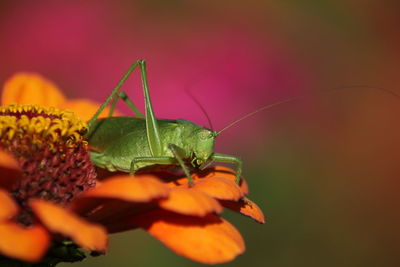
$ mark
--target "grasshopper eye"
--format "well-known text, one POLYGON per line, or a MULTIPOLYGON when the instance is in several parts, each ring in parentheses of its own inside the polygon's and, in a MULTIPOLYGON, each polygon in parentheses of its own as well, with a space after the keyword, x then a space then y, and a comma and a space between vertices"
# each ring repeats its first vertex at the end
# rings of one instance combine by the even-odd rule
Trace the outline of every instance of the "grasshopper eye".
POLYGON ((206 130, 202 130, 199 134, 200 139, 202 140, 206 140, 212 137, 212 133, 206 130))

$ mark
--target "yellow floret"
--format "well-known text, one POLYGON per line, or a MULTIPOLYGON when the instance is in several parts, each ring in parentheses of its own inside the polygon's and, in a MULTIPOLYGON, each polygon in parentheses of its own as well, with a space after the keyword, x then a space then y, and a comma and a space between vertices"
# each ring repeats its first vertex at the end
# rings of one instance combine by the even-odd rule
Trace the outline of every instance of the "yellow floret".
POLYGON ((69 146, 73 146, 77 144, 87 143, 83 139, 83 135, 87 130, 87 124, 72 112, 67 110, 62 110, 50 107, 43 107, 35 105, 22 105, 12 104, 4 107, 0 107, 0 143, 6 146, 14 140, 30 139, 31 144, 40 146, 44 145, 48 145, 53 148, 57 144, 63 144, 69 146))

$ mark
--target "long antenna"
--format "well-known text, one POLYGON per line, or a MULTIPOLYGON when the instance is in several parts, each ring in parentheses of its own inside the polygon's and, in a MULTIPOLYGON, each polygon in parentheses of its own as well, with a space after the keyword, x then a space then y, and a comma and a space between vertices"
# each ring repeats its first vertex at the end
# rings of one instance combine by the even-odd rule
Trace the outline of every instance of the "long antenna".
POLYGON ((233 126, 241 121, 246 119, 262 111, 282 104, 294 101, 295 100, 320 93, 324 93, 331 92, 336 90, 351 89, 374 89, 382 91, 396 97, 400 98, 400 95, 391 90, 384 88, 365 85, 354 85, 350 86, 344 86, 326 89, 318 90, 313 91, 302 94, 284 99, 274 103, 266 105, 254 111, 249 113, 238 119, 232 122, 219 131, 215 133, 216 137, 224 131, 233 126))
POLYGON ((210 129, 213 130, 213 127, 212 122, 206 110, 201 103, 197 100, 189 89, 185 89, 185 91, 189 96, 196 104, 201 110, 207 119, 210 129))

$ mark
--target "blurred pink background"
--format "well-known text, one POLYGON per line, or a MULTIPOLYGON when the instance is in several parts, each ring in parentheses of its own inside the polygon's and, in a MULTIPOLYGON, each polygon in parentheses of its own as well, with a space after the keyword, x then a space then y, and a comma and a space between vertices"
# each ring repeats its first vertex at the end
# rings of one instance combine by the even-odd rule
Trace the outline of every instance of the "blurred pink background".
MULTIPOLYGON (((400 94, 400 49, 399 18, 400 2, 364 0, 246 1, 185 1, 181 0, 115 1, 0 1, 0 83, 17 71, 31 71, 41 73, 59 85, 69 97, 84 97, 102 102, 118 80, 136 59, 147 59, 151 94, 157 116, 165 118, 185 118, 208 127, 206 118, 184 91, 189 88, 208 112, 216 129, 220 129, 233 120, 259 107, 300 93, 346 85, 364 85, 384 87, 400 94)), ((244 174, 250 185, 251 197, 262 207, 269 221, 266 225, 257 225, 234 214, 226 214, 244 234, 248 248, 247 253, 226 266, 399 266, 400 233, 399 190, 400 127, 398 119, 400 112, 399 99, 378 90, 364 88, 345 90, 312 96, 271 109, 241 123, 219 136, 217 152, 240 155, 244 161, 244 174)), ((114 236, 108 255, 83 261, 80 266, 193 266, 197 265, 172 253, 140 231, 114 236)), ((137 72, 123 88, 139 106, 143 108, 143 95, 137 72)), ((130 114, 123 104, 119 109, 130 114)))

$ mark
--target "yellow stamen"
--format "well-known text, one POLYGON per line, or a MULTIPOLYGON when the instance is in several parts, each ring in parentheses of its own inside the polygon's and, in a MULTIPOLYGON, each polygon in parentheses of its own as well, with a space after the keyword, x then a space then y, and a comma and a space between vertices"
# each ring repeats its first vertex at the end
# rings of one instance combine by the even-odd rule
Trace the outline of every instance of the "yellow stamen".
POLYGON ((11 104, 10 106, 0 107, 0 143, 6 147, 12 141, 18 139, 29 138, 31 144, 41 146, 44 144, 54 147, 55 143, 62 143, 71 146, 77 143, 86 143, 83 139, 83 135, 88 129, 86 123, 72 112, 67 110, 61 110, 50 107, 43 107, 35 105, 23 105, 11 104))

